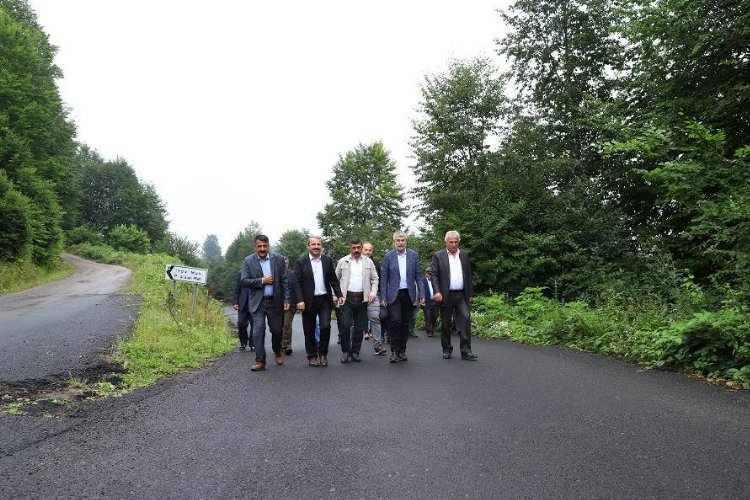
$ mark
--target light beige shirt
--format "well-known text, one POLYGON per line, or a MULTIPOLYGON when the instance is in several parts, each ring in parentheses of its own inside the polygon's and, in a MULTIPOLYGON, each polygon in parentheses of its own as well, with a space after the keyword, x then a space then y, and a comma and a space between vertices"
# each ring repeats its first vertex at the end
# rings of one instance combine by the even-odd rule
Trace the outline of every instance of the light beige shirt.
MULTIPOLYGON (((359 280, 361 283, 361 290, 367 298, 376 296, 378 291, 379 281, 376 268, 372 260, 364 255, 360 257, 361 273, 361 277, 359 280)), ((354 260, 350 254, 338 260, 335 272, 340 282, 341 289, 344 294, 348 291, 355 291, 349 283, 355 279, 352 270, 352 263, 354 260)))

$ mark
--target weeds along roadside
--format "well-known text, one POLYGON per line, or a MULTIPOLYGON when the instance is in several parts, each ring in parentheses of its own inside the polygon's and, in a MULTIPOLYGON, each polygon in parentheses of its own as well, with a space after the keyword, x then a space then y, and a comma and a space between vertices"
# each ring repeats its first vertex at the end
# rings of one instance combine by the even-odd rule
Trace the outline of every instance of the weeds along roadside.
POLYGON ((640 300, 613 296, 606 298, 594 306, 581 302, 564 303, 545 296, 542 288, 529 288, 513 300, 501 295, 487 295, 476 298, 472 312, 473 334, 487 338, 505 338, 529 344, 561 346, 615 357, 636 363, 646 368, 656 368, 687 373, 730 388, 750 389, 750 312, 741 300, 733 300, 730 295, 717 307, 706 307, 697 287, 690 287, 692 305, 683 303, 676 308, 655 300, 640 300))

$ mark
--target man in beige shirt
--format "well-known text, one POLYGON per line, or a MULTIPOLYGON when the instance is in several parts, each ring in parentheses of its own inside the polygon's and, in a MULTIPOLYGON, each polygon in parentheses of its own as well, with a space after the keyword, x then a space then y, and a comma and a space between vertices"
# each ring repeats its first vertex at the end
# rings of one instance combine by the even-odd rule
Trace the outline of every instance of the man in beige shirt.
POLYGON ((338 312, 341 316, 341 336, 342 363, 348 363, 349 361, 360 362, 360 350, 363 338, 363 332, 366 325, 368 304, 375 302, 379 285, 378 275, 373 261, 368 257, 362 255, 362 242, 358 239, 352 239, 349 244, 350 254, 340 259, 337 264, 335 273, 340 283, 343 296, 339 301, 339 308, 338 312))

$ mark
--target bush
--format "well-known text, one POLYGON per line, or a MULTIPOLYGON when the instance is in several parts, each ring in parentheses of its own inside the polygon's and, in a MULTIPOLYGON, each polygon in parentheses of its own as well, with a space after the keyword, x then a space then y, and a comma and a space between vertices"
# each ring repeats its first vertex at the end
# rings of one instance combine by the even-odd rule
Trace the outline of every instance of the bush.
POLYGON ((125 254, 107 245, 93 245, 89 243, 83 243, 69 247, 69 251, 74 254, 95 261, 108 264, 122 264, 124 259, 125 254))
POLYGON ((68 231, 66 235, 66 241, 67 245, 75 245, 83 243, 88 243, 92 245, 100 245, 104 244, 104 238, 101 232, 87 225, 81 225, 83 226, 78 226, 68 231))
POLYGON ((141 254, 146 254, 150 253, 151 244, 149 239, 147 233, 138 227, 132 224, 126 226, 121 224, 116 226, 110 231, 108 241, 110 246, 118 250, 128 251, 141 254))

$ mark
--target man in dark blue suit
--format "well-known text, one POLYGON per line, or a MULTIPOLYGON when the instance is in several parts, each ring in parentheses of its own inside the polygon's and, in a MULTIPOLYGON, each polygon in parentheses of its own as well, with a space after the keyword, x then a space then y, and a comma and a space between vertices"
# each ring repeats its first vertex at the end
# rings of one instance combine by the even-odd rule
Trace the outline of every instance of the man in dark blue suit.
POLYGON ((265 369, 266 365, 265 338, 267 320, 272 340, 272 347, 277 365, 283 365, 284 357, 281 346, 282 340, 282 321, 283 311, 290 308, 290 286, 287 280, 285 263, 282 256, 269 251, 270 246, 268 236, 258 234, 255 238, 255 252, 244 259, 241 274, 241 286, 251 289, 247 300, 247 307, 252 315, 254 344, 256 349, 255 363, 251 367, 251 371, 260 371, 265 369))
POLYGON ((237 311, 238 317, 237 321, 238 329, 238 335, 240 343, 240 350, 245 350, 248 345, 251 351, 255 351, 252 335, 248 336, 248 327, 252 325, 252 317, 247 307, 247 301, 250 290, 241 286, 241 271, 238 270, 235 290, 233 310, 237 311))
POLYGON ((423 275, 417 252, 407 248, 407 238, 404 232, 398 231, 393 234, 395 249, 388 252, 384 257, 381 269, 380 294, 381 304, 387 307, 391 337, 391 352, 390 363, 396 363, 409 360, 405 353, 408 334, 408 325, 414 313, 414 304, 418 299, 420 305, 424 305, 423 275))

